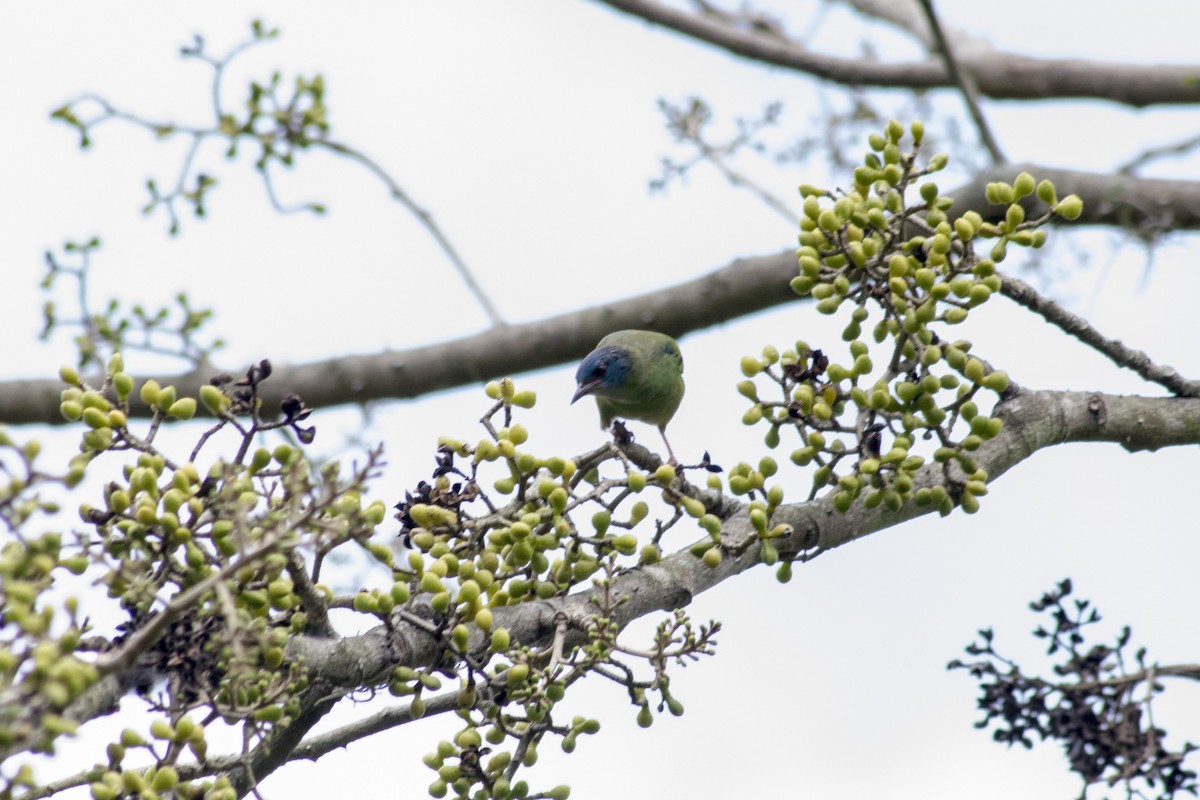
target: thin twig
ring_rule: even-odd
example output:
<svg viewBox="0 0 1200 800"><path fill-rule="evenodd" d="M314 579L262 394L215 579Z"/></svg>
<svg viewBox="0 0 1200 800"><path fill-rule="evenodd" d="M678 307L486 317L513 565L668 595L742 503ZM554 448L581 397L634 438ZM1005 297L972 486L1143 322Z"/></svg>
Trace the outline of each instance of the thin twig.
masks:
<svg viewBox="0 0 1200 800"><path fill-rule="evenodd" d="M1012 277L1003 277L1000 293L1032 311L1064 332L1104 354L1117 365L1133 370L1148 381L1160 384L1179 397L1200 397L1200 381L1186 379L1170 366L1156 364L1143 352L1128 347L1118 340L1103 336L1085 319L1065 309L1052 300L1043 296L1027 283Z"/></svg>
<svg viewBox="0 0 1200 800"><path fill-rule="evenodd" d="M433 218L432 214L417 204L408 194L381 166L361 152L341 143L327 140L319 140L318 144L359 163L384 182L393 198L407 209L420 223L434 240L460 275L470 291L484 310L493 325L498 326L506 324L498 310L476 280L470 269Z"/></svg>
<svg viewBox="0 0 1200 800"><path fill-rule="evenodd" d="M1137 169L1159 158L1172 155L1184 155L1200 146L1200 135L1195 135L1174 143L1150 148L1145 150L1123 165L1116 170L1117 174L1131 174Z"/></svg>
<svg viewBox="0 0 1200 800"><path fill-rule="evenodd" d="M799 223L799 217L784 201L748 177L734 170L725 163L723 159L714 152L706 148L703 153L704 157L720 171L731 185L748 190L770 208L792 223Z"/></svg>
<svg viewBox="0 0 1200 800"><path fill-rule="evenodd" d="M389 708L366 718L304 740L289 754L287 761L303 759L315 761L334 749L343 748L352 742L413 721L410 702L402 705ZM456 709L458 705L458 690L443 693L426 701L422 719Z"/></svg>
<svg viewBox="0 0 1200 800"><path fill-rule="evenodd" d="M274 36L262 36L235 46L222 59L209 56L204 50L203 41L198 39L195 46L183 52L186 56L198 59L213 68L211 95L215 123L213 128L199 128L159 122L122 110L104 98L93 94L86 94L66 104L65 109L84 101L92 101L100 105L101 116L80 124L84 132L110 119L122 120L162 135L182 134L192 138L174 187L170 193L155 198L165 207L169 217L171 233L178 232L179 218L174 206L176 199L189 197L185 185L200 147L212 138L228 136L234 140L251 135L241 130L231 133L226 131L227 120L233 116L222 107L221 90L227 67L234 58L253 45ZM322 136L307 142L312 147L322 147L359 163L385 183L392 197L414 216L454 267L493 325L497 327L505 324L497 308L483 290L471 270L429 212L417 204L413 199L378 163L348 145L326 139ZM285 213L303 210L315 210L314 204L307 203L294 207L284 206L276 195L264 158L260 171L268 197L273 207Z"/></svg>
<svg viewBox="0 0 1200 800"><path fill-rule="evenodd" d="M933 6L933 0L919 0L927 21L931 29L937 49L941 56L948 75L960 90L969 113L979 132L982 142L996 165L1005 164L1007 161L986 120L978 101L979 94L975 81L969 72L961 70L954 56L948 40L945 36Z"/></svg>
<svg viewBox="0 0 1200 800"><path fill-rule="evenodd" d="M1174 677L1200 681L1200 664L1181 664L1177 665L1154 666L1128 674L1106 679L1073 683L1055 683L1041 680L1042 684L1061 692L1092 692L1102 688L1129 686L1135 686L1141 682L1151 686L1158 677Z"/></svg>

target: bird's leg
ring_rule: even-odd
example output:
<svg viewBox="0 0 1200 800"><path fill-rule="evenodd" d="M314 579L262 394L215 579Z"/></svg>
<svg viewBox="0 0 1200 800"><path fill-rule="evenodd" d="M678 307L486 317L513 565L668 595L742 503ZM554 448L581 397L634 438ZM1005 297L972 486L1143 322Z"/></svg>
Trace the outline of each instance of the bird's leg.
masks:
<svg viewBox="0 0 1200 800"><path fill-rule="evenodd" d="M669 458L669 464L673 466L679 466L679 463L674 454L665 433L665 426L659 427L660 433L668 450Z"/></svg>

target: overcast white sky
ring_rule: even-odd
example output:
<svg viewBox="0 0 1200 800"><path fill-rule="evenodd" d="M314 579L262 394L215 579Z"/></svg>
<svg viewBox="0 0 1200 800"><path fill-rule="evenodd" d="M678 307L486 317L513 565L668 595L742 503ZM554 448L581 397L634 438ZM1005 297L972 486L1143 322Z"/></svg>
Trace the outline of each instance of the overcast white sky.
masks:
<svg viewBox="0 0 1200 800"><path fill-rule="evenodd" d="M0 268L4 289L0 377L45 376L70 355L68 342L33 343L40 324L42 252L68 238L104 237L94 274L95 296L162 304L180 290L217 311L215 329L231 343L220 363L232 371L259 357L296 362L456 337L480 330L486 321L427 238L362 169L326 158L307 159L278 185L287 201L320 200L332 209L327 218L275 216L246 162L228 164L213 150L201 158L220 181L206 222L185 218L181 237L170 240L163 217L140 218L146 176L168 182L182 150L116 123L97 130L95 152L81 156L70 131L47 120L51 108L90 90L146 115L195 120L207 103L207 71L175 56L194 31L206 34L219 52L240 37L256 14L283 28L283 39L248 55L229 78L229 97L273 68L326 75L335 136L373 155L440 220L508 320L528 320L668 285L743 256L777 251L794 243L793 227L703 169L664 195L645 190L670 142L654 102L701 93L723 114L753 115L766 101L785 100L784 131L800 134L838 94L795 76L747 65L581 0L513 3L197 4L62 2L5 6L0 12L0 94L6 146L0 152ZM568 781L576 798L718 796L1068 798L1078 789L1054 745L1009 753L975 730L973 683L943 668L983 625L997 625L1003 647L1020 656L1036 653L1024 604L1068 574L1117 627L1127 622L1162 663L1197 660L1195 492L1200 448L1132 456L1098 444L1042 453L995 484L979 515L915 521L817 559L782 588L767 570L740 577L695 600L691 614L724 621L718 655L680 672L671 685L688 710L643 732L615 687L588 686L572 706L605 726L567 758L549 741L531 779L546 787ZM1051 251L1052 291L1107 332L1192 376L1200 375L1192 301L1200 292L1190 236L1162 243L1153 256L1118 235L1092 231ZM1196 4L1148 0L1120 19L1102 17L1093 2L1007 3L1003 14L980 15L977 3L944 1L946 20L998 45L1036 54L1195 62ZM838 325L800 305L683 338L689 393L670 430L684 461L707 449L720 464L758 456L760 434L742 429L738 358L769 343L838 342ZM1012 159L1103 171L1148 147L1196 133L1195 109L1129 111L1088 101L1037 105L987 104L997 135ZM318 762L287 767L265 782L268 799L352 792L363 799L417 796L434 776L419 759L456 726L440 718L376 737ZM1158 393L998 299L963 334L1025 386ZM437 433L476 437L483 394L473 388L379 408L365 437L385 441L391 465L376 491L389 505L429 472ZM592 407L570 406L573 365L517 379L540 393L529 447L546 454L580 452L601 441ZM1176 686L1154 716L1179 739L1196 736L1196 689ZM801 168L756 171L776 194L791 197L797 183L832 181L820 159ZM835 10L817 28L823 47L855 52L861 26ZM356 412L319 414L320 445L331 446L358 422ZM79 769L65 750L43 777ZM1194 180L1198 164L1192 159L1163 165ZM368 709L344 703L334 723ZM806 480L796 474L789 497L803 496ZM131 371L161 366L129 358ZM34 431L65 448L61 433Z"/></svg>

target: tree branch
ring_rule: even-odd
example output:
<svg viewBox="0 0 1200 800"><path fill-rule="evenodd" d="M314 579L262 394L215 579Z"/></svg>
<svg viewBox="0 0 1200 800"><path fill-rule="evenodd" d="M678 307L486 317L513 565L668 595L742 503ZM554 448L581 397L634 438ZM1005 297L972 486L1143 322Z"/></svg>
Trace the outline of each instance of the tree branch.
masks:
<svg viewBox="0 0 1200 800"><path fill-rule="evenodd" d="M310 408L412 397L505 375L511 375L577 359L589 352L604 334L623 328L652 328L675 336L717 324L798 299L787 284L797 273L794 251L741 259L706 275L670 288L525 324L504 326L455 340L399 351L353 356L292 366L274 365L272 378L257 388L269 413L289 393L298 394ZM58 411L63 384L55 379L0 382L0 418L11 424L64 422ZM194 394L212 374L162 375L161 385L176 384L181 394ZM139 416L151 413L134 396L131 412Z"/></svg>
<svg viewBox="0 0 1200 800"><path fill-rule="evenodd" d="M1012 53L984 50L963 55L961 67L977 78L980 94L995 99L1097 98L1135 107L1157 104L1194 104L1200 100L1200 65L1148 65L1090 61L1081 59L1039 59ZM954 83L940 60L899 63L887 63L845 58L813 52L797 41L781 38L777 32L766 33L734 27L711 15L698 15L671 8L653 0L599 0L602 4L707 43L744 58L813 75L818 78L854 87L868 86L911 89L954 88Z"/></svg>
<svg viewBox="0 0 1200 800"><path fill-rule="evenodd" d="M1132 451L1200 444L1200 398L1159 398L1092 393L1010 389L1010 394L995 411L1005 424L1000 435L984 444L973 456L993 480L1044 448L1071 442L1112 442ZM613 578L611 596L624 598L612 614L620 629L646 614L688 606L694 597L760 563L759 539L744 504L725 497L721 543L726 555L716 568L710 568L686 546L655 564L628 569ZM445 655L444 647L425 632L400 622L390 642L384 627L336 641L305 636L293 639L286 648L290 659L302 658L314 678L338 685L371 685L397 666L426 667ZM834 511L831 493L815 501L780 506L771 522L789 524L793 531L773 541L780 556L794 559L807 551L832 549L935 511L909 502L895 513L882 506L867 510L859 500L845 514ZM589 587L571 595L494 609L494 625L508 629L513 640L535 649L552 645L560 611L573 621L585 620L600 612L593 602L595 590ZM943 465L930 463L918 474L916 486L944 484ZM565 642L567 648L580 643L582 626L572 625Z"/></svg>
<svg viewBox="0 0 1200 800"><path fill-rule="evenodd" d="M1102 353L1119 366L1133 370L1146 380L1160 384L1180 397L1200 397L1200 381L1186 379L1172 367L1155 364L1146 353L1128 347L1118 340L1108 338L1099 333L1087 320L1063 308L1052 300L1043 296L1022 280L1004 276L1000 293L1037 314L1051 324Z"/></svg>
<svg viewBox="0 0 1200 800"><path fill-rule="evenodd" d="M1059 691L1075 691L1090 692L1099 688L1152 682L1161 677L1178 677L1190 680L1200 681L1200 664L1170 665L1156 666L1131 673L1097 681L1056 684L1047 684Z"/></svg>
<svg viewBox="0 0 1200 800"><path fill-rule="evenodd" d="M889 24L893 27L911 36L926 49L933 49L936 45L933 35L929 28L928 21L921 8L919 0L840 0L843 4L855 10L861 14ZM963 31L953 30L951 34L956 42L962 43L967 37ZM979 40L970 40L972 47Z"/></svg>
<svg viewBox="0 0 1200 800"><path fill-rule="evenodd" d="M977 82L972 74L959 68L959 61L945 34L935 11L932 0L919 0L927 23L932 32L936 49L940 54L948 74L961 93L970 115L979 133L982 142L989 153L994 164L1001 165L1007 161L983 113L978 100Z"/></svg>
<svg viewBox="0 0 1200 800"><path fill-rule="evenodd" d="M743 258L693 280L619 301L523 324L508 325L450 341L378 354L350 355L299 365L275 365L273 377L258 388L266 410L275 409L288 393L298 394L311 409L406 398L573 361L588 353L603 335L622 328L652 328L676 337L799 299L787 286L798 270L792 250ZM947 193L956 200L950 214L976 209L988 220L1002 220L1005 207L988 204L984 193L988 181L1009 181L1022 170L1054 182L1061 196L1077 193L1084 201L1082 217L1070 224L1124 226L1140 237L1151 238L1165 231L1200 230L1200 182L1165 180L1064 170L1033 164L1018 164L984 169L969 182ZM65 424L58 410L63 383L55 379L0 381L0 419L9 424ZM176 385L181 393L194 394L213 374L209 372L151 376L162 385ZM148 417L151 410L132 397L131 414ZM1045 210L1034 197L1026 200L1040 213Z"/></svg>
<svg viewBox="0 0 1200 800"><path fill-rule="evenodd" d="M377 177L386 185L392 198L402 205L421 225L435 242L458 273L472 295L479 303L494 326L505 325L504 320L491 298L484 290L470 268L428 210L420 206L387 171L371 158L351 147L339 142L322 139L317 144L360 164Z"/></svg>

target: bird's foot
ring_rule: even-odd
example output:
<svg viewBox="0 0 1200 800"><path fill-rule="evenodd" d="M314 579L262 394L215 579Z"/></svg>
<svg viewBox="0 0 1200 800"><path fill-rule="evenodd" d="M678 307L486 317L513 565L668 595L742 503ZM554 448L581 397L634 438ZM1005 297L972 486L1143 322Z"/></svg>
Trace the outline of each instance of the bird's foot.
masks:
<svg viewBox="0 0 1200 800"><path fill-rule="evenodd" d="M612 424L610 429L614 438L614 442L620 446L628 445L634 442L634 436L621 420L615 420Z"/></svg>

